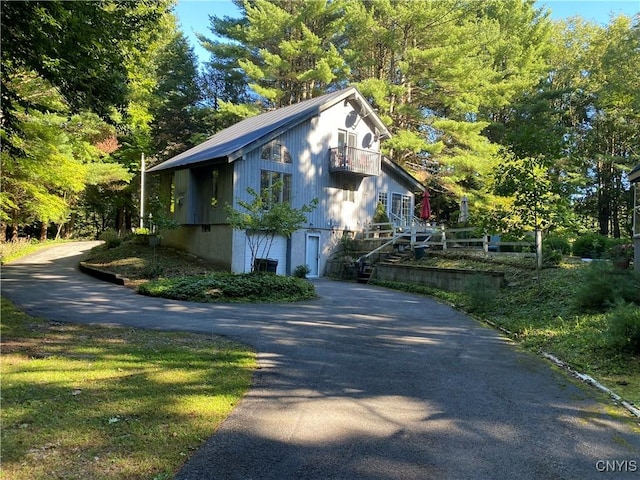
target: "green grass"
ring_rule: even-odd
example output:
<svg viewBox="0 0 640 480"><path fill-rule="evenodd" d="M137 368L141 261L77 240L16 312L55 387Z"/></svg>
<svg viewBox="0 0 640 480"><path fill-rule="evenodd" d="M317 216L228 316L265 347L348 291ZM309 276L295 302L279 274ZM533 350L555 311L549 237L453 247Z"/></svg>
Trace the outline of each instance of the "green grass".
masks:
<svg viewBox="0 0 640 480"><path fill-rule="evenodd" d="M506 264L474 258L435 255L412 263L447 268L465 268L477 270L491 270L504 272L508 285L481 304L473 293L447 292L422 286L376 282L381 285L438 297L478 318L495 324L511 332L511 336L525 348L535 352L545 351L554 355L581 371L591 376L632 403L640 406L640 356L616 347L611 338L611 310L587 311L579 305L580 289L587 277L587 264L566 258L557 268L545 268L540 271L538 280L536 271L532 269L530 260L509 259ZM616 277L616 282L633 282L633 276L630 271L626 276Z"/></svg>
<svg viewBox="0 0 640 480"><path fill-rule="evenodd" d="M61 478L70 479L170 479L183 462L211 435L248 389L255 364L255 353L246 346L213 336L51 323L30 317L2 298L2 375L1 379L2 399L2 477L14 480Z"/></svg>
<svg viewBox="0 0 640 480"><path fill-rule="evenodd" d="M33 253L41 249L49 247L58 244L68 242L68 240L47 240L42 242L32 239L32 240L20 238L15 241L0 243L0 263L3 264L8 263L28 254Z"/></svg>

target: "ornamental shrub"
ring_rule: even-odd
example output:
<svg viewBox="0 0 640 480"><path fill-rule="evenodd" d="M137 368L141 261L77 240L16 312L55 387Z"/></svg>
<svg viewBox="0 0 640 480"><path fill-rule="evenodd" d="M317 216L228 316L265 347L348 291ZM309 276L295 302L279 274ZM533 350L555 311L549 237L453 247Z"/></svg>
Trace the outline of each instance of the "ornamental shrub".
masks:
<svg viewBox="0 0 640 480"><path fill-rule="evenodd" d="M583 258L589 258L598 259L603 257L609 245L610 239L606 236L595 233L585 233L576 238L573 244L573 255Z"/></svg>
<svg viewBox="0 0 640 480"><path fill-rule="evenodd" d="M105 242L106 249L111 249L117 247L121 244L122 240L114 230L109 229L104 231L100 234L99 239Z"/></svg>
<svg viewBox="0 0 640 480"><path fill-rule="evenodd" d="M596 261L583 270L576 294L577 307L582 310L603 311L621 302L634 303L640 307L640 274L631 270L616 270L608 261Z"/></svg>
<svg viewBox="0 0 640 480"><path fill-rule="evenodd" d="M640 355L640 308L636 305L624 303L619 305L607 315L608 328L607 335L609 345L614 349L638 355Z"/></svg>

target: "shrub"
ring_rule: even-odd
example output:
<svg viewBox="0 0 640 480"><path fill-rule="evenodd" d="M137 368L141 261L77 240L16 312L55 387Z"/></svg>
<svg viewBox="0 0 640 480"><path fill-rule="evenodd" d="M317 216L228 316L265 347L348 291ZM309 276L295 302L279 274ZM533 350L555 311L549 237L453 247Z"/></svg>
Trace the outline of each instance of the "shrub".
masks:
<svg viewBox="0 0 640 480"><path fill-rule="evenodd" d="M607 335L609 344L612 348L633 354L640 355L640 309L637 305L629 304L620 304L607 315L608 328Z"/></svg>
<svg viewBox="0 0 640 480"><path fill-rule="evenodd" d="M297 278L305 279L310 270L309 266L305 264L306 265L299 265L295 268L294 272L294 276Z"/></svg>
<svg viewBox="0 0 640 480"><path fill-rule="evenodd" d="M182 300L205 302L269 302L298 301L315 297L315 288L311 283L300 278L279 276L272 273L255 272L251 274L241 274L219 273L203 276L176 277L164 279L154 280L140 286L138 291L145 295Z"/></svg>
<svg viewBox="0 0 640 480"><path fill-rule="evenodd" d="M558 250L554 250L544 245L543 246L543 252L542 250L543 261L545 265L559 265L562 260L562 256L563 256L562 252Z"/></svg>
<svg viewBox="0 0 640 480"><path fill-rule="evenodd" d="M100 234L99 239L105 242L105 245L107 249L118 247L122 242L121 238L118 235L114 230L106 230Z"/></svg>
<svg viewBox="0 0 640 480"><path fill-rule="evenodd" d="M573 255L583 258L602 258L609 245L610 239L606 236L595 233L587 233L579 236L573 243Z"/></svg>
<svg viewBox="0 0 640 480"><path fill-rule="evenodd" d="M565 237L557 235L549 235L544 237L543 242L543 249L547 248L551 251L559 252L563 255L569 255L571 252L571 246L569 240Z"/></svg>
<svg viewBox="0 0 640 480"><path fill-rule="evenodd" d="M615 262L618 261L631 261L634 256L634 247L630 240L624 239L618 238L620 239L611 239L605 256Z"/></svg>
<svg viewBox="0 0 640 480"><path fill-rule="evenodd" d="M543 260L545 265L557 265L561 262L563 255L569 255L571 252L571 246L569 240L565 237L558 235L548 235L543 238L542 249Z"/></svg>
<svg viewBox="0 0 640 480"><path fill-rule="evenodd" d="M630 270L615 270L609 262L599 261L591 264L584 270L576 294L576 299L578 307L584 310L604 310L613 306L622 301L634 303L640 306L640 275Z"/></svg>

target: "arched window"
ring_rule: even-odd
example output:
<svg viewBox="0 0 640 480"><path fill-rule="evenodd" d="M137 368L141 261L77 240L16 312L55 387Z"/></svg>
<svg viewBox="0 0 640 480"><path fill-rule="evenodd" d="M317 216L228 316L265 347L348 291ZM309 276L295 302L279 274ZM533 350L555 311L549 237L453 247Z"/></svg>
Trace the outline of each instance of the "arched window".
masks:
<svg viewBox="0 0 640 480"><path fill-rule="evenodd" d="M292 158L285 146L281 143L277 141L273 141L263 147L261 154L261 159L274 161L281 163L292 163Z"/></svg>

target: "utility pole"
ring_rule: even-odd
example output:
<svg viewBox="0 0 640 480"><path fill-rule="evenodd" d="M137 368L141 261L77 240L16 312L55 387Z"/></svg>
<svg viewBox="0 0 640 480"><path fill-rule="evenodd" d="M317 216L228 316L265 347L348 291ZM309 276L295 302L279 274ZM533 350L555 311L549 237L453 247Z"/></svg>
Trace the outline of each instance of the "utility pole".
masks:
<svg viewBox="0 0 640 480"><path fill-rule="evenodd" d="M144 228L144 213L145 191L145 157L143 152L141 155L141 177L140 200L140 228Z"/></svg>

